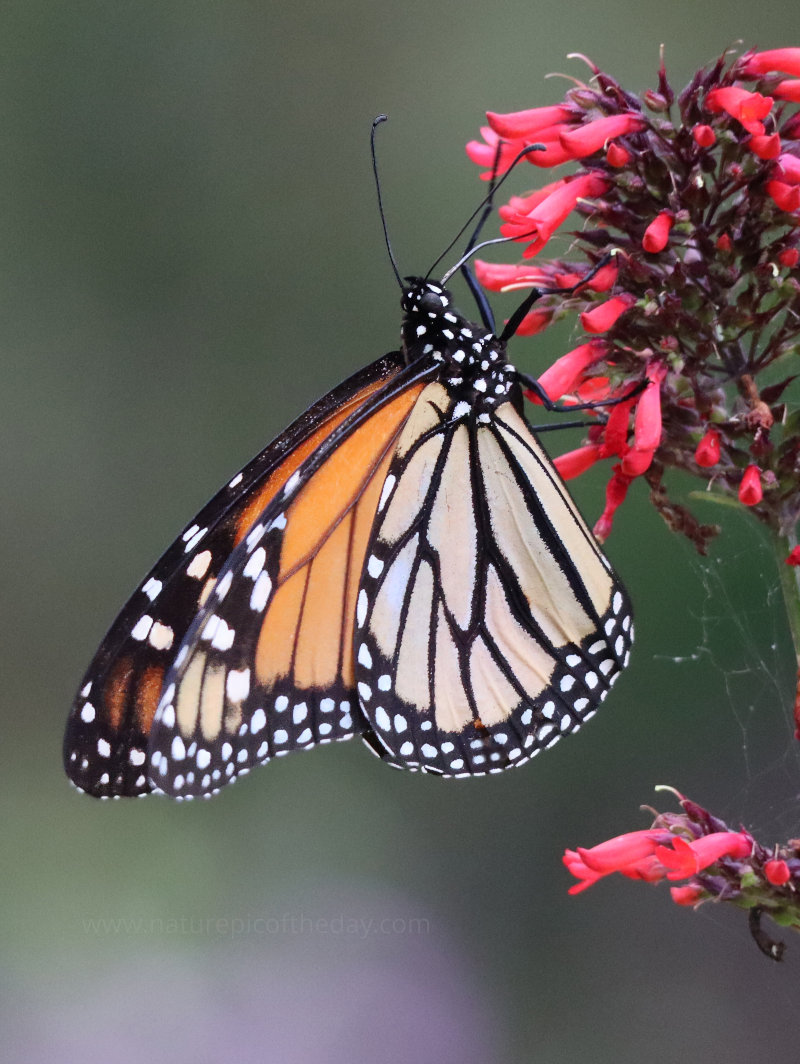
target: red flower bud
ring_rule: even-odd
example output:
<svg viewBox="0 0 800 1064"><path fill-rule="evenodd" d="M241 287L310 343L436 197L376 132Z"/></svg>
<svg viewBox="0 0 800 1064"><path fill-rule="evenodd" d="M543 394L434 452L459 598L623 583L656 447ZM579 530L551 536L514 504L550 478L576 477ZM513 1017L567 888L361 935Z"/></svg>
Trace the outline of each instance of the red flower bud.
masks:
<svg viewBox="0 0 800 1064"><path fill-rule="evenodd" d="M773 71L777 71L794 75L800 75L800 48L794 47L787 47L753 53L745 62L742 76L754 78Z"/></svg>
<svg viewBox="0 0 800 1064"><path fill-rule="evenodd" d="M795 546L788 555L785 560L785 564L792 566L800 566L800 546Z"/></svg>
<svg viewBox="0 0 800 1064"><path fill-rule="evenodd" d="M675 221L670 211L661 211L646 228L643 238L642 245L645 251L651 253L661 252L667 245L670 231Z"/></svg>
<svg viewBox="0 0 800 1064"><path fill-rule="evenodd" d="M583 158L603 148L610 139L643 129L647 123L643 116L633 113L626 113L597 119L561 133L559 138L562 145L574 159Z"/></svg>
<svg viewBox="0 0 800 1064"><path fill-rule="evenodd" d="M783 886L791 879L791 873L786 861L779 859L773 859L766 862L764 868L765 876L769 883L775 886Z"/></svg>
<svg viewBox="0 0 800 1064"><path fill-rule="evenodd" d="M623 146L616 142L612 141L608 146L606 153L606 161L611 167L620 169L626 166L632 158L631 153Z"/></svg>
<svg viewBox="0 0 800 1064"><path fill-rule="evenodd" d="M800 259L800 251L796 248L786 248L780 251L777 256L778 262L783 266L790 269L794 268Z"/></svg>
<svg viewBox="0 0 800 1064"><path fill-rule="evenodd" d="M602 447L598 444L588 444L556 457L553 463L558 472L564 480L572 479L585 472L602 457Z"/></svg>
<svg viewBox="0 0 800 1064"><path fill-rule="evenodd" d="M709 427L695 449L695 460L699 466L706 468L716 465L720 459L720 436L718 430L712 427Z"/></svg>
<svg viewBox="0 0 800 1064"><path fill-rule="evenodd" d="M701 124L693 126L692 135L697 145L703 148L709 148L713 146L716 140L716 135L711 125Z"/></svg>
<svg viewBox="0 0 800 1064"><path fill-rule="evenodd" d="M579 381L585 370L595 362L604 357L608 349L605 341L593 340L573 349L560 357L539 377L538 382L551 400L557 400L566 393L572 391Z"/></svg>
<svg viewBox="0 0 800 1064"><path fill-rule="evenodd" d="M612 298L596 306L592 310L583 312L579 315L582 328L590 334L597 334L605 332L611 328L622 314L635 302L635 297L629 294L623 294Z"/></svg>
<svg viewBox="0 0 800 1064"><path fill-rule="evenodd" d="M692 884L670 887L670 893L673 901L677 904L683 906L693 906L703 899L704 895L704 891L700 886Z"/></svg>
<svg viewBox="0 0 800 1064"><path fill-rule="evenodd" d="M747 147L759 158L766 160L776 159L780 155L781 149L781 142L779 134L775 133L770 135L754 135L750 137L747 143Z"/></svg>
<svg viewBox="0 0 800 1064"><path fill-rule="evenodd" d="M732 246L731 237L726 233L722 233L716 242L717 249L725 253L730 252Z"/></svg>
<svg viewBox="0 0 800 1064"><path fill-rule="evenodd" d="M740 501L743 505L750 506L756 505L762 500L763 492L761 481L761 471L757 465L751 464L746 468L739 486L738 495Z"/></svg>

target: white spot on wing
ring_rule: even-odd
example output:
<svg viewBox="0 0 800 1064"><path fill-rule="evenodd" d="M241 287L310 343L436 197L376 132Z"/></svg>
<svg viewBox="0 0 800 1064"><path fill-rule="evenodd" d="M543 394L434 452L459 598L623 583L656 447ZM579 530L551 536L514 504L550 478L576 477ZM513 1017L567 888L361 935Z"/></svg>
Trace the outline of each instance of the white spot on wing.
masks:
<svg viewBox="0 0 800 1064"><path fill-rule="evenodd" d="M138 619L131 632L131 638L141 641L145 640L153 624L153 618L146 614Z"/></svg>
<svg viewBox="0 0 800 1064"><path fill-rule="evenodd" d="M211 551L206 550L197 554L191 561L186 570L187 575L192 578L198 579L202 579L208 570L212 559Z"/></svg>
<svg viewBox="0 0 800 1064"><path fill-rule="evenodd" d="M391 474L385 479L377 509L378 513L382 511L393 489L396 482L396 478L393 473Z"/></svg>
<svg viewBox="0 0 800 1064"><path fill-rule="evenodd" d="M250 608L256 612L260 612L264 610L272 588L272 583L271 579L266 571L261 571L254 584L250 599Z"/></svg>
<svg viewBox="0 0 800 1064"><path fill-rule="evenodd" d="M150 601L152 601L159 595L164 583L152 577L146 581L141 590L147 596Z"/></svg>
<svg viewBox="0 0 800 1064"><path fill-rule="evenodd" d="M156 650L166 650L171 647L174 639L174 632L172 628L157 621L152 626L149 635L148 641Z"/></svg>
<svg viewBox="0 0 800 1064"><path fill-rule="evenodd" d="M249 693L250 687L250 668L246 668L239 670L232 670L227 674L226 681L226 693L229 700L233 702L240 702L244 700Z"/></svg>

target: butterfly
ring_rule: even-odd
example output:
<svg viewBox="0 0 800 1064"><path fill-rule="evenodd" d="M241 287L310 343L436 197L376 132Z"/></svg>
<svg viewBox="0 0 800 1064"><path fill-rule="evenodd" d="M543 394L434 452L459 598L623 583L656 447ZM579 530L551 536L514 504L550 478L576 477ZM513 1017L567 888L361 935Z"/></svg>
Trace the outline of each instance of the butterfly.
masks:
<svg viewBox="0 0 800 1064"><path fill-rule="evenodd" d="M68 720L64 745L65 770L77 788L99 797L140 795L156 790L178 798L210 795L251 768L288 752L361 734L377 755L396 766L456 777L483 775L523 763L592 716L627 662L634 631L629 600L523 415L520 375L506 357L505 341L456 312L445 286L416 277L403 286L402 349L373 362L314 404L223 487L170 546L123 608L88 668Z"/></svg>
<svg viewBox="0 0 800 1064"><path fill-rule="evenodd" d="M486 300L467 271L484 323L472 322L458 312L444 283L476 249L474 234L465 257L437 283L425 277L401 278L386 238L402 299L402 348L374 361L315 403L224 486L185 528L132 595L107 633L83 678L67 722L63 754L67 775L78 789L100 798L162 793L181 799L214 795L226 784L275 757L360 734L373 752L393 766L453 777L481 776L524 763L593 716L628 660L634 630L629 599L524 416L522 385L536 384L507 360L506 345L538 293L532 293L497 336Z"/></svg>

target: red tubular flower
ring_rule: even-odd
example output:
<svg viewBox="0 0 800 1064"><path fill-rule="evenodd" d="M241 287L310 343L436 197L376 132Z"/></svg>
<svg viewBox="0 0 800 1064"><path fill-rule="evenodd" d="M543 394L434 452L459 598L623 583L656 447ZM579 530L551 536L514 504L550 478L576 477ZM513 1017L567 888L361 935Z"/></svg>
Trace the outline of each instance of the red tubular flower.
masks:
<svg viewBox="0 0 800 1064"><path fill-rule="evenodd" d="M587 867L601 875L605 875L618 871L655 853L657 845L672 837L668 831L655 831L648 829L630 832L614 837L590 848L577 848L577 854Z"/></svg>
<svg viewBox="0 0 800 1064"><path fill-rule="evenodd" d="M788 213L795 213L800 207L800 186L787 184L783 182L775 180L767 181L765 186L767 192L779 209Z"/></svg>
<svg viewBox="0 0 800 1064"><path fill-rule="evenodd" d="M743 505L752 506L756 505L762 500L763 492L761 481L761 471L757 465L751 464L746 469L739 486L738 493L739 500Z"/></svg>
<svg viewBox="0 0 800 1064"><path fill-rule="evenodd" d="M709 427L695 449L695 460L699 466L706 468L716 465L720 459L720 435L717 429Z"/></svg>
<svg viewBox="0 0 800 1064"><path fill-rule="evenodd" d="M776 159L780 155L781 149L781 140L779 135L777 133L769 135L754 135L750 137L747 143L747 147L759 158L766 160Z"/></svg>
<svg viewBox="0 0 800 1064"><path fill-rule="evenodd" d="M624 474L631 477L642 475L650 465L654 454L661 441L662 427L661 402L661 385L666 375L666 368L663 364L650 362L647 368L648 384L637 401L634 425L634 442L623 458L621 467Z"/></svg>
<svg viewBox="0 0 800 1064"><path fill-rule="evenodd" d="M517 328L515 335L520 336L528 336L535 335L543 331L550 324L553 314L553 310L532 310L526 314Z"/></svg>
<svg viewBox="0 0 800 1064"><path fill-rule="evenodd" d="M630 161L632 157L631 153L622 145L612 141L608 146L606 153L606 160L609 165L616 169L620 169L626 166Z"/></svg>
<svg viewBox="0 0 800 1064"><path fill-rule="evenodd" d="M800 75L800 48L794 47L787 47L757 52L747 58L744 65L743 76L753 78L775 71L796 75Z"/></svg>
<svg viewBox="0 0 800 1064"><path fill-rule="evenodd" d="M566 850L562 860L569 872L581 881L569 888L568 894L578 894L602 878L601 874L592 870L585 865L578 853L571 850Z"/></svg>
<svg viewBox="0 0 800 1064"><path fill-rule="evenodd" d="M605 376L599 375L582 381L575 389L575 395L579 402L595 402L599 400L608 400L611 396L610 379ZM591 442L598 442L604 427L599 424L591 427L590 432L594 431L597 437Z"/></svg>
<svg viewBox="0 0 800 1064"><path fill-rule="evenodd" d="M588 444L556 457L553 463L561 477L565 480L572 479L584 473L594 464L603 457L601 444Z"/></svg>
<svg viewBox="0 0 800 1064"><path fill-rule="evenodd" d="M671 229L674 223L674 218L671 212L665 210L660 212L646 228L642 241L643 248L646 252L653 253L661 252L666 247Z"/></svg>
<svg viewBox="0 0 800 1064"><path fill-rule="evenodd" d="M474 265L475 275L479 283L488 290L500 292L527 287L548 286L550 282L549 277L540 270L529 265L524 265L500 263L492 263L481 260L475 260Z"/></svg>
<svg viewBox="0 0 800 1064"><path fill-rule="evenodd" d="M796 248L786 248L780 251L777 256L778 261L783 267L791 269L795 267L800 259L800 251Z"/></svg>
<svg viewBox="0 0 800 1064"><path fill-rule="evenodd" d="M635 302L635 298L630 294L625 293L608 300L596 306L591 310L580 314L581 327L590 334L597 334L605 332L611 328L625 311Z"/></svg>
<svg viewBox="0 0 800 1064"><path fill-rule="evenodd" d="M653 855L660 843L668 841L673 837L667 829L651 829L631 832L613 838L588 849L578 847L575 851L567 849L562 860L570 872L581 881L570 888L569 893L576 894L586 889L599 879L614 872L618 872L630 878L656 882L664 878L666 870Z"/></svg>
<svg viewBox="0 0 800 1064"><path fill-rule="evenodd" d="M693 127L692 132L693 138L699 147L708 148L712 147L716 141L716 135L712 127L706 124L698 124Z"/></svg>
<svg viewBox="0 0 800 1064"><path fill-rule="evenodd" d="M597 292L602 292L610 290L616 283L619 271L618 267L615 263L611 262L600 268L591 280L586 283L586 287L591 290Z"/></svg>
<svg viewBox="0 0 800 1064"><path fill-rule="evenodd" d="M788 79L778 84L773 91L776 98L796 103L800 102L800 79Z"/></svg>
<svg viewBox="0 0 800 1064"><path fill-rule="evenodd" d="M693 906L703 899L705 892L699 885L688 884L683 886L671 887L670 891L672 899L676 904L683 906Z"/></svg>
<svg viewBox="0 0 800 1064"><path fill-rule="evenodd" d="M628 435L630 410L636 402L636 397L614 404L609 413L603 436L603 442L604 458L614 455L623 456L629 450L627 440Z"/></svg>
<svg viewBox="0 0 800 1064"><path fill-rule="evenodd" d="M609 346L603 341L594 340L581 345L564 354L542 373L538 381L550 399L555 400L574 389L586 369L606 355Z"/></svg>
<svg viewBox="0 0 800 1064"><path fill-rule="evenodd" d="M505 140L522 139L532 142L536 141L541 130L566 122L575 121L574 111L563 105L554 105L541 107L510 113L501 113L487 112L486 116L492 130Z"/></svg>
<svg viewBox="0 0 800 1064"><path fill-rule="evenodd" d="M786 558L784 563L792 566L800 566L800 546L795 546Z"/></svg>
<svg viewBox="0 0 800 1064"><path fill-rule="evenodd" d="M486 143L473 140L466 145L466 152L471 161L479 165L489 167L486 171L480 175L482 180L488 181L494 176L506 172L519 154L526 145L522 140L501 142L497 134L489 127L481 127L481 133ZM497 171L493 169L497 158ZM498 143L500 143L499 158L498 154Z"/></svg>
<svg viewBox="0 0 800 1064"><path fill-rule="evenodd" d="M542 249L555 231L574 209L580 199L595 197L602 194L608 187L608 182L596 172L591 171L558 183L550 193L538 201L528 213L517 213L513 220L508 217L509 208L501 208L499 214L507 220L500 230L502 235L517 240L528 240L534 235L534 241L526 247L523 253L523 257L532 257Z"/></svg>
<svg viewBox="0 0 800 1064"><path fill-rule="evenodd" d="M610 139L642 130L648 124L643 116L635 113L626 113L597 119L572 129L562 131L559 138L562 145L570 154L573 159L583 158L603 148Z"/></svg>
<svg viewBox="0 0 800 1064"><path fill-rule="evenodd" d="M594 525L593 532L596 538L602 543L607 539L612 529L614 515L616 510L623 503L633 478L623 473L619 464L612 470L612 476L606 487L606 504L603 512Z"/></svg>
<svg viewBox="0 0 800 1064"><path fill-rule="evenodd" d="M741 832L720 831L695 839L690 842L680 836L671 836L670 840L672 848L665 846L656 846L655 855L668 871L667 878L671 880L687 878L712 865L725 856L741 859L750 856L752 849L752 838Z"/></svg>
<svg viewBox="0 0 800 1064"><path fill-rule="evenodd" d="M778 156L772 175L779 180L790 185L795 185L800 184L800 159L788 153L784 153Z"/></svg>
<svg viewBox="0 0 800 1064"><path fill-rule="evenodd" d="M728 86L712 89L706 96L706 108L713 113L726 112L741 123L749 133L759 135L764 134L764 126L761 120L768 115L772 107L773 99L735 86Z"/></svg>
<svg viewBox="0 0 800 1064"><path fill-rule="evenodd" d="M791 879L791 873L788 865L785 860L777 859L766 861L764 868L765 877L771 885L780 886L784 885Z"/></svg>

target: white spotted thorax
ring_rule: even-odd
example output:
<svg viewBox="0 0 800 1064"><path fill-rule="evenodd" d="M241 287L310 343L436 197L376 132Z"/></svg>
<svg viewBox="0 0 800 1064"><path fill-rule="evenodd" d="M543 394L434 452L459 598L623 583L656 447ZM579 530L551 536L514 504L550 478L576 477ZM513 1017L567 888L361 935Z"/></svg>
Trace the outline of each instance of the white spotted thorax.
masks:
<svg viewBox="0 0 800 1064"><path fill-rule="evenodd" d="M419 278L406 278L409 284L403 291L401 303L404 314L401 333L404 353L408 365L427 357L444 364L447 372L442 381L471 407L488 409L506 401L516 377L515 370L506 360L505 345L483 327L470 321L454 310L451 293L439 284Z"/></svg>

